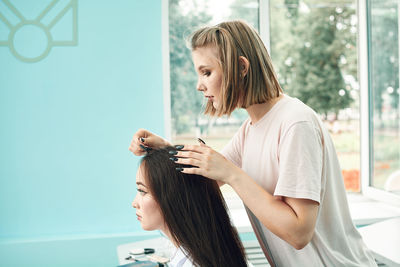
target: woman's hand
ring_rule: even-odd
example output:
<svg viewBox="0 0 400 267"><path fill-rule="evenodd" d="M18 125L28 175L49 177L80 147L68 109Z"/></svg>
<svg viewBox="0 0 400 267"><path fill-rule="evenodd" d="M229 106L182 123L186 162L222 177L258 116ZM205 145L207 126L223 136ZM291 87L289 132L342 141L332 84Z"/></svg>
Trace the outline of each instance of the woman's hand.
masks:
<svg viewBox="0 0 400 267"><path fill-rule="evenodd" d="M224 183L229 183L243 171L227 159L222 155L211 148L207 146L203 145L186 145L181 149L176 151L176 155L171 155L177 158L175 162L179 164L190 165L196 166L193 168L183 168L180 170L184 173L201 175L208 178Z"/></svg>
<svg viewBox="0 0 400 267"><path fill-rule="evenodd" d="M161 137L150 132L144 129L139 129L134 135L132 139L131 143L129 147L129 150L138 156L145 154L146 150L146 148L160 148L171 145L170 143Z"/></svg>

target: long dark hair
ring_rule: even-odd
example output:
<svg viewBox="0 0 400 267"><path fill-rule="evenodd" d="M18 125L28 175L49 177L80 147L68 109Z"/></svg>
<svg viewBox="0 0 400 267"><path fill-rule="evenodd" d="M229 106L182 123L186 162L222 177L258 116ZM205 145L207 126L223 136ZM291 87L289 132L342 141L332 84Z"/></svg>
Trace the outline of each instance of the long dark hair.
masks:
<svg viewBox="0 0 400 267"><path fill-rule="evenodd" d="M152 195L158 203L174 242L180 246L188 255L195 265L203 267L212 266L224 267L229 266L247 266L243 247L236 230L232 225L228 214L226 205L218 185L215 181L202 176L185 174L174 169L181 166L168 159L172 156L168 153L175 147L167 147L167 148L149 151L142 159L144 176Z"/></svg>

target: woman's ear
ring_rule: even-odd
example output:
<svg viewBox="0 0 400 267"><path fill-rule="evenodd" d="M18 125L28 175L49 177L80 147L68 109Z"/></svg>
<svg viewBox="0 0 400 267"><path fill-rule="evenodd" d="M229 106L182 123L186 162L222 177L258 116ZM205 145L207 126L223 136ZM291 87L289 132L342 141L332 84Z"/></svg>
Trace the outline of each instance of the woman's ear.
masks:
<svg viewBox="0 0 400 267"><path fill-rule="evenodd" d="M241 78L245 77L247 74L249 67L249 63L248 59L242 56L240 56L239 59L240 68L240 72Z"/></svg>

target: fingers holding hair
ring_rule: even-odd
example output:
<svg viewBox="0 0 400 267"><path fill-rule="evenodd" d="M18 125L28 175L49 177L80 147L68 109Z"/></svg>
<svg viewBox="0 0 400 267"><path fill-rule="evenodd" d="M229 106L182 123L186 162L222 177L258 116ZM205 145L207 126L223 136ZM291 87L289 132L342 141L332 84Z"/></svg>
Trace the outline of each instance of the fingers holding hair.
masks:
<svg viewBox="0 0 400 267"><path fill-rule="evenodd" d="M202 175L203 177L203 172L201 168L177 168L177 171L181 171L183 173L187 174L191 174Z"/></svg>
<svg viewBox="0 0 400 267"><path fill-rule="evenodd" d="M194 159L202 161L203 160L207 160L208 156L211 152L211 148L207 147L208 146L190 145L185 145L181 150L171 151L170 150L170 154L171 154L178 158L187 158ZM176 162L179 163L181 162Z"/></svg>
<svg viewBox="0 0 400 267"><path fill-rule="evenodd" d="M172 160L177 164L186 165L190 165L196 167L200 167L204 165L201 160L193 158L178 158L174 157L176 158L169 158Z"/></svg>
<svg viewBox="0 0 400 267"><path fill-rule="evenodd" d="M173 150L169 152L172 156L170 159L174 161L177 164L186 165L190 165L195 168L185 168L182 166L176 170L186 173L199 174L199 167L200 169L205 168L209 159L210 159L210 155L213 150L207 146L203 144L201 145L185 145L179 150ZM198 170L191 170L193 169L198 169Z"/></svg>
<svg viewBox="0 0 400 267"><path fill-rule="evenodd" d="M144 129L139 129L134 135L132 138L129 148L130 151L136 155L139 156L143 155L146 151L146 149L144 149L146 141L145 138L151 133Z"/></svg>

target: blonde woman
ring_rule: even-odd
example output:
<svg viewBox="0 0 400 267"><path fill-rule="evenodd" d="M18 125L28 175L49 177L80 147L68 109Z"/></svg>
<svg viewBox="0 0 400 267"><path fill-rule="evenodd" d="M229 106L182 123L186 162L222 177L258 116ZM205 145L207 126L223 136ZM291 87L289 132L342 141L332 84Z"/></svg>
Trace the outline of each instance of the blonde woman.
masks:
<svg viewBox="0 0 400 267"><path fill-rule="evenodd" d="M284 94L279 84L268 53L257 32L243 21L229 21L210 27L201 28L192 34L190 42L194 66L198 75L197 89L209 100L204 113L213 116L230 115L236 108L245 108L249 117L220 154L207 146L186 145L175 150L173 159L177 164L190 165L198 168L177 168L184 173L201 175L215 180L221 185L226 183L232 187L243 201L254 230L268 260L274 266L376 266L373 256L364 244L360 235L352 223L340 168L334 147L328 132L315 112L299 100ZM139 130L134 136L129 149L138 156L144 153L143 146L160 147L170 144L165 140L145 130Z"/></svg>

